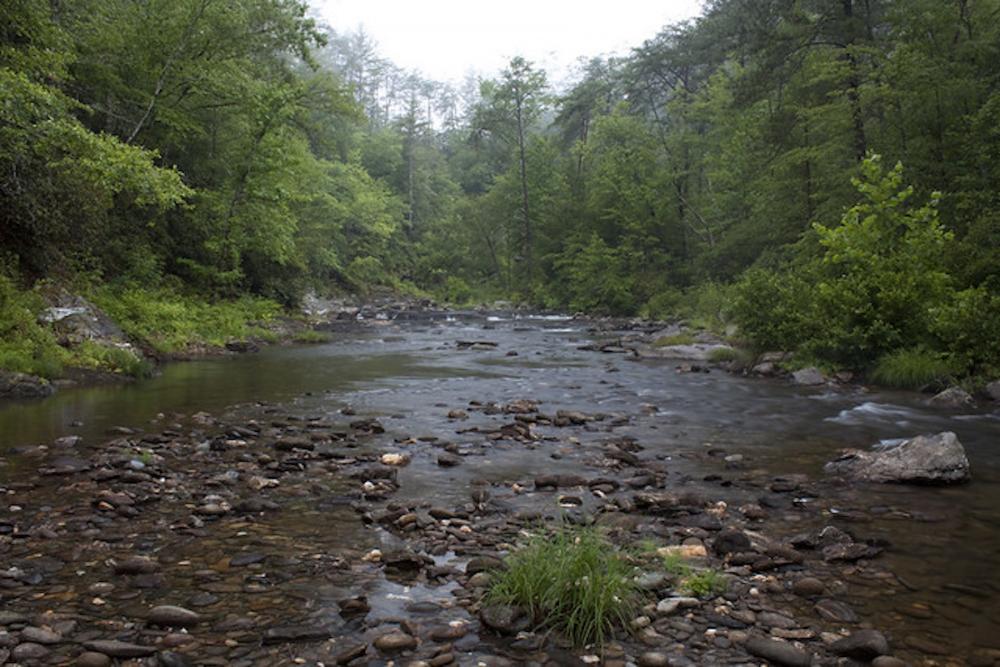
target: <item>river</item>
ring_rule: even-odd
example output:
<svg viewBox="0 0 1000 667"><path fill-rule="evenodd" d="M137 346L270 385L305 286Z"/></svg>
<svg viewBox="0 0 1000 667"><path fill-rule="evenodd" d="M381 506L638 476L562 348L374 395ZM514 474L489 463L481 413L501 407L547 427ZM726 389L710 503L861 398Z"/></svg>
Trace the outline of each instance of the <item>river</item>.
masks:
<svg viewBox="0 0 1000 667"><path fill-rule="evenodd" d="M966 655L976 649L1000 649L1000 470L1000 411L986 408L956 412L928 408L919 394L856 388L801 388L782 380L741 378L716 370L709 373L677 373L671 360L640 360L578 349L595 338L614 334L591 332L586 323L555 316L484 315L465 313L404 322L382 322L335 332L330 342L317 345L267 348L259 353L167 365L155 378L127 385L68 389L45 401L0 404L0 483L10 483L29 473L34 459L16 451L71 434L98 443L113 426L144 428L198 412L244 419L270 411L343 422L343 412L378 417L390 437L452 440L478 455L477 463L444 469L416 448L413 464L401 470L399 500L418 499L437 505L463 501L474 478L496 481L530 479L540 471L581 469L587 459L571 447L563 447L554 458L549 448L486 447L472 436L456 435L457 425L443 416L474 401L504 403L521 399L536 400L547 413L561 409L608 414L622 421L615 433L632 436L687 483L703 485L734 502L754 497L761 480L802 475L813 481L812 492L795 501L817 508L805 518L791 518L780 526L788 535L829 521L886 547L882 563L909 586L887 595L859 588L848 595L862 616L900 637L923 637L949 654ZM846 486L826 479L821 467L843 447L868 448L882 441L947 430L955 432L969 453L973 482L949 488L862 485ZM296 521L269 526L292 542L315 532L309 521L342 521L346 532L352 519L306 511ZM457 349L456 339L495 342L493 349Z"/></svg>

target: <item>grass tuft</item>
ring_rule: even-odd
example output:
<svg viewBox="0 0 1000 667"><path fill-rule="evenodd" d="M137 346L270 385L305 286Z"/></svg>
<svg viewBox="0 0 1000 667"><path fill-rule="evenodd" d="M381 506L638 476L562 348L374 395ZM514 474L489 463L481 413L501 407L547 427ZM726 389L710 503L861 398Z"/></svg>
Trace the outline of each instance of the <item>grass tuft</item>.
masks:
<svg viewBox="0 0 1000 667"><path fill-rule="evenodd" d="M690 333L680 333L673 335L660 337L653 342L654 346L658 347L662 347L682 345L690 345L696 342L694 335Z"/></svg>
<svg viewBox="0 0 1000 667"><path fill-rule="evenodd" d="M324 332L312 330L307 330L295 334L294 341L298 343L313 344L318 344L330 342L331 336Z"/></svg>
<svg viewBox="0 0 1000 667"><path fill-rule="evenodd" d="M928 385L947 382L952 374L950 366L940 355L920 348L900 350L884 356L879 360L871 376L873 381L882 385L897 388L918 390Z"/></svg>
<svg viewBox="0 0 1000 667"><path fill-rule="evenodd" d="M633 568L622 554L604 537L594 529L566 529L552 534L538 535L507 558L508 569L498 574L487 595L486 602L520 606L527 610L538 625L561 633L575 645L603 644L617 628L627 628L637 604L638 592L633 577Z"/></svg>
<svg viewBox="0 0 1000 667"><path fill-rule="evenodd" d="M728 581L725 575L711 568L697 569L690 565L680 553L672 552L666 554L663 558L663 567L666 572L675 579L676 589L680 592L695 597L704 598L724 593L728 587Z"/></svg>

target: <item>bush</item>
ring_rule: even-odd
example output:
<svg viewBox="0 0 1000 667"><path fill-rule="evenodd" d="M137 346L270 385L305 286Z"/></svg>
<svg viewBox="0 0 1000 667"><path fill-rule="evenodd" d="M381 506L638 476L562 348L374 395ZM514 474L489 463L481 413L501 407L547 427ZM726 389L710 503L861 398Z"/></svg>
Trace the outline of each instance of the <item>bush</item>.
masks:
<svg viewBox="0 0 1000 667"><path fill-rule="evenodd" d="M329 342L331 340L331 336L324 332L312 330L307 330L295 334L294 338L295 342L307 344L320 344Z"/></svg>
<svg viewBox="0 0 1000 667"><path fill-rule="evenodd" d="M517 605L528 610L538 625L559 631L576 645L601 644L618 628L628 628L639 594L633 578L633 569L622 554L595 530L564 530L551 535L539 535L507 558L508 570L498 574L487 596L486 603Z"/></svg>
<svg viewBox="0 0 1000 667"><path fill-rule="evenodd" d="M252 324L266 322L279 314L281 306L270 300L246 296L236 300L210 302L197 297L182 295L166 289L148 289L135 286L121 288L106 287L93 293L92 298L130 337L145 343L158 352L169 354L200 345L221 346L230 340L247 338L254 330Z"/></svg>
<svg viewBox="0 0 1000 667"><path fill-rule="evenodd" d="M674 288L667 287L656 292L648 301L642 310L641 315L646 318L656 320L668 320L679 316L682 311L685 300L685 295L681 290Z"/></svg>
<svg viewBox="0 0 1000 667"><path fill-rule="evenodd" d="M68 355L58 344L52 331L38 323L38 315L44 307L44 302L35 292L19 290L9 278L0 273L0 369L52 378L60 375Z"/></svg>
<svg viewBox="0 0 1000 667"><path fill-rule="evenodd" d="M872 380L879 384L896 388L917 390L932 384L946 381L952 374L950 365L940 354L921 348L914 348L895 351L882 357L872 373Z"/></svg>
<svg viewBox="0 0 1000 667"><path fill-rule="evenodd" d="M936 192L924 206L910 205L913 189L902 185L902 165L883 171L878 156L871 156L861 164L861 177L852 181L862 196L861 201L846 211L838 225L831 227L814 224L822 255L804 264L778 272L759 269L748 271L737 286L734 310L743 331L757 345L766 349L796 350L806 356L837 366L864 368L877 359L898 349L931 342L929 333L933 313L952 296L951 278L945 270L944 259L953 236L940 225L937 206L940 196Z"/></svg>
<svg viewBox="0 0 1000 667"><path fill-rule="evenodd" d="M653 344L656 347L661 347L685 345L690 345L696 342L695 336L690 333L685 332L673 335L660 337L655 340Z"/></svg>
<svg viewBox="0 0 1000 667"><path fill-rule="evenodd" d="M635 281L623 251L609 246L597 234L593 234L587 242L575 242L565 256L557 261L557 267L562 274L570 300L569 305L572 309L595 314L620 315L630 315L636 312L637 306L634 295Z"/></svg>
<svg viewBox="0 0 1000 667"><path fill-rule="evenodd" d="M959 373L993 379L1000 376L1000 305L1000 297L990 293L983 287L959 291L954 297L934 311L931 329L938 339L940 348L946 351L951 367Z"/></svg>

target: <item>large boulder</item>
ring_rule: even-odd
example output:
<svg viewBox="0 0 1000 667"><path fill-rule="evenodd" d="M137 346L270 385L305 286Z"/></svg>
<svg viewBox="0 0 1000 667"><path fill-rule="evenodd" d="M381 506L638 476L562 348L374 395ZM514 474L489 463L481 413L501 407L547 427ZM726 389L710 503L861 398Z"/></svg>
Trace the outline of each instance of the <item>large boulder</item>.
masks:
<svg viewBox="0 0 1000 667"><path fill-rule="evenodd" d="M985 390L988 396L995 401L1000 401L1000 380L996 380L987 384Z"/></svg>
<svg viewBox="0 0 1000 667"><path fill-rule="evenodd" d="M963 447L954 432L943 432L935 435L922 435L904 441L899 445L880 451L844 450L839 458L827 464L825 468L827 472L844 475L862 481L924 484L941 484L967 481L970 476L970 466Z"/></svg>
<svg viewBox="0 0 1000 667"><path fill-rule="evenodd" d="M23 399L30 398L43 398L54 394L54 387L49 381L39 377L23 373L0 370L0 399L7 398Z"/></svg>
<svg viewBox="0 0 1000 667"><path fill-rule="evenodd" d="M814 367L810 367L793 372L793 380L796 384L804 386L817 386L827 383L828 379L821 371Z"/></svg>
<svg viewBox="0 0 1000 667"><path fill-rule="evenodd" d="M937 394L928 400L928 404L935 407L952 408L956 408L970 407L974 405L974 399L969 393L958 387L950 387Z"/></svg>

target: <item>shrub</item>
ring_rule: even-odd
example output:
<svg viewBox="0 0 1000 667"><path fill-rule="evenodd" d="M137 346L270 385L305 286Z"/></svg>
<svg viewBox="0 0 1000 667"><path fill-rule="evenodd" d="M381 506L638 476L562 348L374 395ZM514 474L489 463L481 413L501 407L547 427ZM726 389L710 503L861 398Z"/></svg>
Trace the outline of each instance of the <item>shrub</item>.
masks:
<svg viewBox="0 0 1000 667"><path fill-rule="evenodd" d="M26 373L51 378L60 375L68 354L59 346L52 332L38 322L38 315L44 306L44 302L35 292L19 290L11 280L0 273L0 369Z"/></svg>
<svg viewBox="0 0 1000 667"><path fill-rule="evenodd" d="M603 642L618 628L627 628L637 602L638 592L632 577L633 569L620 552L596 531L576 529L538 536L507 558L508 569L498 575L488 593L486 602L515 605L525 608L539 625L559 631L577 646Z"/></svg>
<svg viewBox="0 0 1000 667"><path fill-rule="evenodd" d="M931 329L938 339L940 347L945 350L952 367L956 372L993 379L1000 375L1000 301L999 297L981 287L961 291L945 304L934 311Z"/></svg>
<svg viewBox="0 0 1000 667"><path fill-rule="evenodd" d="M626 254L623 250L609 246L599 235L593 234L586 243L578 241L572 244L571 248L557 263L557 267L564 277L563 281L569 294L571 308L588 313L618 315L629 315L636 312L637 306L634 295L635 279L628 265Z"/></svg>
<svg viewBox="0 0 1000 667"><path fill-rule="evenodd" d="M921 348L915 348L895 351L882 357L872 373L872 380L882 385L904 389L919 389L937 382L942 382L948 379L952 373L950 365L940 354Z"/></svg>

